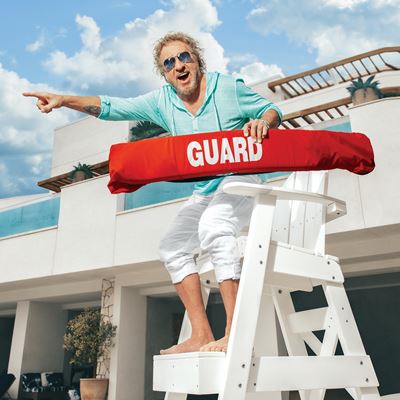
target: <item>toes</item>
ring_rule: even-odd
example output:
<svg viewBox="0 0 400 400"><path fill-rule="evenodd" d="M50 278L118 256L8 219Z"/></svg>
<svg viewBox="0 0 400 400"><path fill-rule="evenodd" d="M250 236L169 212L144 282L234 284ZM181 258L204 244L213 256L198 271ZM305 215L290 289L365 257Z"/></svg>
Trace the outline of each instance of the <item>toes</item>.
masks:
<svg viewBox="0 0 400 400"><path fill-rule="evenodd" d="M173 346L167 349L164 349L160 350L160 355L164 355L173 353L176 347L177 346Z"/></svg>

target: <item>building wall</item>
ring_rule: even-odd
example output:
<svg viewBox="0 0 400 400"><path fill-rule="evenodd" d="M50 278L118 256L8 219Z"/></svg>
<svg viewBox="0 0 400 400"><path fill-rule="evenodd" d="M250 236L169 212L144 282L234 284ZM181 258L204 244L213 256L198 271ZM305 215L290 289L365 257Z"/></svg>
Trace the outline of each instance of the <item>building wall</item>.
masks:
<svg viewBox="0 0 400 400"><path fill-rule="evenodd" d="M400 146L399 123L400 97L392 97L354 107L349 111L353 130L365 133L370 139L374 150L376 167L372 173L364 177L359 177L359 185L363 208L365 227L372 227L400 223L400 215L398 205L400 201L400 188L399 184L400 164Z"/></svg>
<svg viewBox="0 0 400 400"><path fill-rule="evenodd" d="M5 238L0 240L0 262L2 273L0 278L0 282L7 282L18 281L37 277L50 276L53 270L55 249L57 234L57 228L46 229L30 234L22 234L12 237Z"/></svg>
<svg viewBox="0 0 400 400"><path fill-rule="evenodd" d="M400 242L400 214L398 210L400 199L399 173L400 169L400 137L398 133L398 111L400 107L400 97L393 97L367 103L351 108L349 113L352 131L365 133L370 139L375 155L375 170L368 175L360 176L340 170L329 171L328 194L346 201L347 205L347 215L329 223L327 227L327 253L337 255L341 260L342 268L346 276L397 270L400 266L400 254L398 246Z"/></svg>
<svg viewBox="0 0 400 400"><path fill-rule="evenodd" d="M108 177L103 176L71 185L62 190L58 228L53 273L57 274L101 267L112 265L116 215L117 209L116 203L117 197L111 195L106 186Z"/></svg>
<svg viewBox="0 0 400 400"><path fill-rule="evenodd" d="M71 171L73 165L78 165L78 162L92 164L107 160L110 146L114 143L123 142L127 141L129 133L129 121L116 121L110 122L97 119L93 117L85 117L85 118L56 129L54 135L54 139L52 165L52 170L51 175L54 176Z"/></svg>

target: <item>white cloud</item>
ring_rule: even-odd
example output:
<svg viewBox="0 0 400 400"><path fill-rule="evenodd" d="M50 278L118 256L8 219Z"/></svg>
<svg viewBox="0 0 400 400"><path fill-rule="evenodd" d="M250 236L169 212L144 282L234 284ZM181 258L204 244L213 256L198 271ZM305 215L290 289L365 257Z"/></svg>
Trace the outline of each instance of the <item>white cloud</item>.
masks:
<svg viewBox="0 0 400 400"><path fill-rule="evenodd" d="M234 72L233 75L239 77L243 78L246 84L249 85L258 81L266 79L273 76L279 75L283 76L281 68L274 64L272 65L267 65L260 62L255 62L241 67L239 72Z"/></svg>
<svg viewBox="0 0 400 400"><path fill-rule="evenodd" d="M316 62L322 65L325 61L329 61L339 57L339 53L343 57L349 55L353 55L377 48L381 47L381 43L377 40L373 38L365 37L357 32L347 32L342 26L335 26L331 28L327 28L325 31L321 31L313 37L310 38L310 43L313 48L317 49L318 55ZM340 50L339 50L336 43L341 43ZM333 42L332 38L336 38Z"/></svg>
<svg viewBox="0 0 400 400"><path fill-rule="evenodd" d="M252 11L248 14L247 19L251 28L260 33L267 36L271 34L285 34L291 42L308 46L311 51L315 51L317 63L322 64L376 48L391 45L396 45L398 41L398 29L400 18L400 0L304 0L296 3L296 12L293 12L293 0L259 0Z"/></svg>
<svg viewBox="0 0 400 400"><path fill-rule="evenodd" d="M101 42L100 30L95 21L90 17L77 15L76 20L77 25L82 29L81 38L84 47L87 51L95 53L99 50Z"/></svg>
<svg viewBox="0 0 400 400"><path fill-rule="evenodd" d="M334 7L340 9L351 9L360 4L368 2L368 0L323 0L326 5Z"/></svg>
<svg viewBox="0 0 400 400"><path fill-rule="evenodd" d="M196 37L204 49L208 69L226 72L229 60L224 54L224 50L211 33L220 23L216 9L210 1L200 0L171 0L169 10L159 9L145 18L137 18L125 24L123 28L116 36L109 38L103 38L95 21L90 16L77 16L76 21L82 31L81 38L83 46L78 52L70 56L59 50L52 53L46 63L47 68L54 74L61 76L69 82L71 88L92 93L107 92L112 94L123 95L133 95L159 87L163 81L155 76L153 66L152 49L155 41L169 31L184 31Z"/></svg>
<svg viewBox="0 0 400 400"><path fill-rule="evenodd" d="M37 40L31 43L26 46L26 50L29 52L35 52L42 48L45 44L46 40L44 33L42 32Z"/></svg>
<svg viewBox="0 0 400 400"><path fill-rule="evenodd" d="M6 197L36 190L36 182L49 176L50 172L50 162L53 139L53 129L77 117L74 111L59 110L46 116L40 113L35 106L35 100L22 97L22 91L57 91L45 84L34 84L21 77L17 73L7 70L0 65L0 157L1 161L0 170L0 197Z"/></svg>

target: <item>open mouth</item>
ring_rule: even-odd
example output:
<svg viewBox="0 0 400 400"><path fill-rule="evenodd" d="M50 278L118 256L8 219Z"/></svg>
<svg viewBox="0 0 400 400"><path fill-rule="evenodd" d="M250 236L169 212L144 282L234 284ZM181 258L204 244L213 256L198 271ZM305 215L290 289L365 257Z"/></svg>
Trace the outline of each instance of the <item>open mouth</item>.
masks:
<svg viewBox="0 0 400 400"><path fill-rule="evenodd" d="M181 74L176 78L181 81L186 81L189 76L189 72L185 72L185 73Z"/></svg>

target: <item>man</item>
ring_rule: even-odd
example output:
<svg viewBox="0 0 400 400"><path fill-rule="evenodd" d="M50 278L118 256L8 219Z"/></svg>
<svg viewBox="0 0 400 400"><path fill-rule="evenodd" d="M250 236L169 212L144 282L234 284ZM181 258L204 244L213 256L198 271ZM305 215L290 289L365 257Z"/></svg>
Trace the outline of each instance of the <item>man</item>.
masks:
<svg viewBox="0 0 400 400"><path fill-rule="evenodd" d="M252 198L225 194L222 190L222 184L228 181L261 182L257 175L221 177L196 183L193 195L182 207L160 245L160 256L170 274L178 294L187 310L192 328L192 335L187 341L162 351L163 354L197 351L226 351L240 276L240 263L236 241L241 229L248 223L253 203ZM281 117L279 109L244 85L243 81L223 74L206 72L202 52L197 41L184 33L169 33L158 41L154 48L154 60L157 71L163 76L167 83L163 88L138 97L129 99L83 96L68 96L45 93L24 93L24 96L36 96L38 109L46 114L55 108L68 107L107 120L148 120L158 124L173 135L236 129L244 128L244 136L251 135L255 141L261 142L266 136L269 127L278 127ZM199 247L210 254L220 289L227 317L225 336L215 342L202 301L198 270L192 254Z"/></svg>

